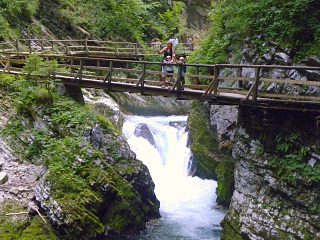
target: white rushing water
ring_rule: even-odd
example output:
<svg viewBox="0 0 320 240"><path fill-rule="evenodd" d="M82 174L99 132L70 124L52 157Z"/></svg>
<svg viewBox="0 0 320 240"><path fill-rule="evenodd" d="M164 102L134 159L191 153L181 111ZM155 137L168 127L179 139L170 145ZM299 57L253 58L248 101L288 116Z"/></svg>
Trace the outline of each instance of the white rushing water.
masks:
<svg viewBox="0 0 320 240"><path fill-rule="evenodd" d="M191 154L190 150L187 146L187 134L185 130L187 116L155 117L128 116L123 127L123 132L131 148L136 154L138 159L144 162L148 168L155 184L155 193L160 202L160 207L161 219L155 221L149 226L147 230L137 236L134 236L129 239L156 239L203 240L220 239L220 235L221 229L219 224L226 213L215 208L216 204L216 196L215 192L216 186L216 182L211 180L203 180L197 177L188 176L188 164ZM146 139L142 137L137 137L134 133L136 128L143 123L147 125L153 137L153 145Z"/></svg>

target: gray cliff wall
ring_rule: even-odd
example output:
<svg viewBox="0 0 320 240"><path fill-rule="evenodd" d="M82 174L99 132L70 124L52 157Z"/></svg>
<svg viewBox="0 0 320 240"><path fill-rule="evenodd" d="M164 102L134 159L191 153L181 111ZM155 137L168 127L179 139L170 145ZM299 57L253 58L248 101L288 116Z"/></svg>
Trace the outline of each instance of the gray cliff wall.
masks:
<svg viewBox="0 0 320 240"><path fill-rule="evenodd" d="M214 132L214 149L218 150L220 162L230 162L234 168L234 186L230 179L230 171L221 171L220 164L214 169L218 182L218 201L221 195L228 190L233 190L229 211L222 223L224 229L222 239L306 239L320 239L320 230L319 225L320 211L320 186L319 123L316 119L319 113L298 112L290 111L274 111L263 109L223 106L210 106L210 125ZM243 51L243 57L240 62L244 64L268 64L289 65L293 62L287 53L279 51L275 49L261 58L257 56L255 49L245 47ZM258 89L271 93L291 93L314 96L320 96L319 88L313 87L294 87L290 84L274 84L266 85L262 83ZM320 76L320 72L310 71L301 72L293 71L267 71L260 74L265 77L318 81ZM320 66L320 60L314 56L305 61L304 65ZM253 71L249 70L243 73L243 77L253 77ZM230 76L234 73L222 73ZM210 161L217 161L213 157ZM222 82L222 86L226 83Z"/></svg>
<svg viewBox="0 0 320 240"><path fill-rule="evenodd" d="M319 143L320 130L316 128L315 114L272 112L273 125L265 124L266 112L261 113L250 109L241 110L239 115L241 119L236 132L235 142L232 153L236 161L235 172L235 189L229 211L222 223L224 230L222 239L320 239L320 227L318 223L320 218L319 205L320 196L319 171L320 158Z"/></svg>

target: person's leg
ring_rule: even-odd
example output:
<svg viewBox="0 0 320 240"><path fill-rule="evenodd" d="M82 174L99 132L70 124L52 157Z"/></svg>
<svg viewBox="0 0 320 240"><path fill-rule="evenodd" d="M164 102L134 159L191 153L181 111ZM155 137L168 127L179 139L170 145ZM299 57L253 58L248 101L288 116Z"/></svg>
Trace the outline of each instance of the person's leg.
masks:
<svg viewBox="0 0 320 240"><path fill-rule="evenodd" d="M162 74L161 77L162 83L163 83L162 87L165 87L166 85L166 75ZM166 73L166 66L164 66L166 65L162 66L162 73Z"/></svg>
<svg viewBox="0 0 320 240"><path fill-rule="evenodd" d="M180 85L181 83L181 88L179 89L184 90L185 78L184 76L181 76L181 80Z"/></svg>
<svg viewBox="0 0 320 240"><path fill-rule="evenodd" d="M173 76L171 75L169 75L168 78L168 83L171 84L172 82L172 80ZM173 71L167 71L167 73L173 73Z"/></svg>
<svg viewBox="0 0 320 240"><path fill-rule="evenodd" d="M185 83L185 77L183 76L181 76L181 81L184 86Z"/></svg>

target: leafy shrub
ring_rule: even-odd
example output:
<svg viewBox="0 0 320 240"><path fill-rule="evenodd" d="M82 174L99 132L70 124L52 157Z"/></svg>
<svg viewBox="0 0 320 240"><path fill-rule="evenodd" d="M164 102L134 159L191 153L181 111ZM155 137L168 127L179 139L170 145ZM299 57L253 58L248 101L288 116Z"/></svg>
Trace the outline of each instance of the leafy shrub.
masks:
<svg viewBox="0 0 320 240"><path fill-rule="evenodd" d="M55 75L56 72L59 67L59 65L56 59L48 61L46 61L38 55L36 54L32 54L34 55L30 55L26 61L25 65L23 68L23 72L29 74L38 74L45 75L50 77Z"/></svg>
<svg viewBox="0 0 320 240"><path fill-rule="evenodd" d="M282 181L293 183L296 183L301 177L308 181L312 183L320 183L320 165L312 166L308 163L308 159L310 159L309 153L309 149L301 145L301 136L298 134L284 135L286 134L280 134L276 136L276 141L277 145L276 148L280 156L274 158L274 160L270 162L270 166L274 169Z"/></svg>
<svg viewBox="0 0 320 240"><path fill-rule="evenodd" d="M192 58L193 63L213 64L224 63L228 63L231 55L241 55L242 45L247 44L258 49L261 55L270 51L273 44L276 43L279 50L290 49L292 58L294 58L298 61L306 57L318 54L320 49L320 29L319 25L320 9L320 5L319 1L313 0L285 0L281 1L265 0L247 0L241 1L224 0L220 1L214 1L212 5L213 8L210 14L210 18L212 21L212 28L201 44L199 49Z"/></svg>

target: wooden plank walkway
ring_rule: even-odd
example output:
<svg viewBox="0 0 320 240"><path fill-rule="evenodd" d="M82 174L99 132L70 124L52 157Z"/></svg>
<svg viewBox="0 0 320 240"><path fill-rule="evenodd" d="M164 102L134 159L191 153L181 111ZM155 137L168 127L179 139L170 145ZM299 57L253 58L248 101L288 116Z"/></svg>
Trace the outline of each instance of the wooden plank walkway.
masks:
<svg viewBox="0 0 320 240"><path fill-rule="evenodd" d="M98 57L118 58L127 59L142 59L147 56L158 55L157 51L167 45L163 43L155 47L151 47L150 43L117 42L110 41L88 40L87 39L81 40L58 40L36 39L17 39L13 42L0 43L0 53L35 53L60 54L77 56ZM193 47L186 43L178 43L176 51L177 55L187 55L193 51Z"/></svg>
<svg viewBox="0 0 320 240"><path fill-rule="evenodd" d="M121 60L112 58L98 57L71 55L63 50L54 54L46 52L44 43L37 54L44 59L52 60L56 59L61 66L55 73L54 78L65 84L88 88L99 88L111 91L117 91L139 93L145 95L159 95L167 97L175 97L179 99L197 99L210 102L211 104L232 105L241 105L264 108L307 111L315 111L320 112L320 95L317 90L307 95L308 89L320 88L320 81L301 81L297 79L275 79L264 77L264 73L269 70L306 72L315 71L320 73L320 67L293 66L258 65L219 64L215 65L185 64L191 73L185 74L185 78L194 84L186 84L182 86L179 73L169 74L177 81L169 88L161 88L162 82L159 81L162 63L156 62ZM11 44L0 44L0 73L25 74L22 69L29 56L35 52L13 51ZM273 89L293 89L292 93L288 91L267 90L271 84L275 84L279 87ZM243 75L243 73L249 71L253 74L249 77ZM208 82L208 85L199 85L198 82ZM175 70L182 65L175 64ZM198 74L202 71L208 74ZM73 45L74 49L80 45ZM59 39L60 44L65 43ZM103 54L105 48L101 47ZM137 46L131 49L139 49ZM228 76L224 76L228 72Z"/></svg>

